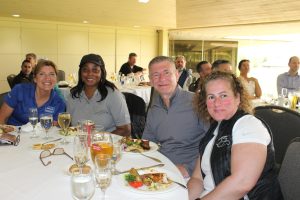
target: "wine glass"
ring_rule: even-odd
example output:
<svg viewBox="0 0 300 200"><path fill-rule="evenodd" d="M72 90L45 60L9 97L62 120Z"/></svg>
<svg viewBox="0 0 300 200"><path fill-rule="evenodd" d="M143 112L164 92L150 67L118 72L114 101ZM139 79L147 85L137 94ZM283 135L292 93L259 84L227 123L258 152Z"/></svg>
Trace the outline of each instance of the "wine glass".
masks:
<svg viewBox="0 0 300 200"><path fill-rule="evenodd" d="M286 88L282 88L281 93L282 97L284 98L288 97L288 89Z"/></svg>
<svg viewBox="0 0 300 200"><path fill-rule="evenodd" d="M75 161L78 166L80 170L81 173L82 171L82 167L87 163L88 159L88 151L87 136L84 134L80 134L74 137L73 149L74 157Z"/></svg>
<svg viewBox="0 0 300 200"><path fill-rule="evenodd" d="M44 139L47 139L45 140L49 139L48 134L49 129L52 127L53 123L53 118L52 114L47 114L48 113L44 114L41 114L40 119L41 126L45 129L45 131L46 135Z"/></svg>
<svg viewBox="0 0 300 200"><path fill-rule="evenodd" d="M70 113L64 112L60 113L59 112L58 119L58 123L61 128L62 128L64 136L66 136L63 139L61 143L63 144L67 144L69 143L66 139L66 137L68 133L68 129L71 121L71 117Z"/></svg>
<svg viewBox="0 0 300 200"><path fill-rule="evenodd" d="M90 149L91 155L91 157L94 163L95 157L98 154L108 154L110 158L112 157L113 149L112 138L110 133L106 132L98 132L96 127L96 129L92 134L91 145Z"/></svg>
<svg viewBox="0 0 300 200"><path fill-rule="evenodd" d="M38 112L37 108L29 108L29 121L33 127L33 133L31 137L32 138L36 138L39 136L36 133L36 132L35 128L37 123L38 123Z"/></svg>
<svg viewBox="0 0 300 200"><path fill-rule="evenodd" d="M71 179L72 197L76 200L87 200L91 199L94 194L95 190L95 184L94 180L93 171L90 169L89 169L83 173L76 171L72 173Z"/></svg>
<svg viewBox="0 0 300 200"><path fill-rule="evenodd" d="M103 198L101 199L105 200L105 193L107 188L110 184L112 175L110 165L110 159L109 155L105 154L98 154L95 158L95 176L97 185L101 190L103 194Z"/></svg>
<svg viewBox="0 0 300 200"><path fill-rule="evenodd" d="M112 160L112 173L114 174L116 170L116 166L117 162L121 159L121 146L119 142L114 142L113 145L113 152L111 162Z"/></svg>

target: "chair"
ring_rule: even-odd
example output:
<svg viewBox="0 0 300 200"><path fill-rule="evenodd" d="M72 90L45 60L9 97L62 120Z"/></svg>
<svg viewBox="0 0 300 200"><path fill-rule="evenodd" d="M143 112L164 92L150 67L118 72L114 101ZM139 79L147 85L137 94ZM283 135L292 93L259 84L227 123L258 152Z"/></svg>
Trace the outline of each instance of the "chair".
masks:
<svg viewBox="0 0 300 200"><path fill-rule="evenodd" d="M130 116L131 120L131 134L132 138L141 138L144 130L146 119L146 105L143 99L140 97L136 95L131 93L123 92L126 101Z"/></svg>
<svg viewBox="0 0 300 200"><path fill-rule="evenodd" d="M278 106L272 105L266 106L259 106L255 108L255 116L265 121L269 126L273 134L273 139L275 151L275 159L277 164L281 164L285 153L290 141L296 137L300 137L300 114L290 109Z"/></svg>
<svg viewBox="0 0 300 200"><path fill-rule="evenodd" d="M299 187L300 183L300 137L297 137L292 140L288 147L284 157L278 177L282 192L285 200L298 200L300 196L300 191Z"/></svg>
<svg viewBox="0 0 300 200"><path fill-rule="evenodd" d="M58 83L60 81L65 81L65 72L62 70L58 70L57 79Z"/></svg>
<svg viewBox="0 0 300 200"><path fill-rule="evenodd" d="M7 80L10 87L12 89L14 85L13 86L13 81L16 76L15 74L11 74L7 76Z"/></svg>
<svg viewBox="0 0 300 200"><path fill-rule="evenodd" d="M5 93L1 93L0 96L0 107L1 107L4 101L4 97L9 93L7 92L3 92Z"/></svg>

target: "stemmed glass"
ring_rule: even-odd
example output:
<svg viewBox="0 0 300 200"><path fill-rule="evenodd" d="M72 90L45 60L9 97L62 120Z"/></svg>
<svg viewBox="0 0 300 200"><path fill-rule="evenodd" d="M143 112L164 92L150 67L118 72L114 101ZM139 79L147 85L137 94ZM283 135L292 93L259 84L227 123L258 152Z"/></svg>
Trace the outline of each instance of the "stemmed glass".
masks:
<svg viewBox="0 0 300 200"><path fill-rule="evenodd" d="M87 200L91 199L94 194L95 190L95 185L93 173L92 169L88 169L88 171L86 171L83 173L76 171L72 173L71 181L72 195L75 200Z"/></svg>
<svg viewBox="0 0 300 200"><path fill-rule="evenodd" d="M288 89L286 88L282 88L281 93L282 97L284 98L288 97Z"/></svg>
<svg viewBox="0 0 300 200"><path fill-rule="evenodd" d="M37 123L38 123L38 112L37 108L29 108L29 121L33 127L33 136L32 134L31 138L36 138L39 136L36 133L36 132L35 128Z"/></svg>
<svg viewBox="0 0 300 200"><path fill-rule="evenodd" d="M74 155L74 157L75 161L78 166L80 170L81 173L82 171L83 166L87 163L88 159L88 151L87 136L84 134L80 134L74 137L73 149Z"/></svg>
<svg viewBox="0 0 300 200"><path fill-rule="evenodd" d="M64 136L65 136L61 143L63 144L67 144L69 143L66 139L66 137L68 133L68 129L71 121L71 117L70 113L64 112L60 113L59 112L58 119L58 123L61 128L62 128Z"/></svg>
<svg viewBox="0 0 300 200"><path fill-rule="evenodd" d="M109 186L111 182L112 173L111 172L110 163L110 159L109 155L105 154L98 154L95 158L95 176L98 187L100 188L103 194L102 199L105 200L105 194L106 190Z"/></svg>
<svg viewBox="0 0 300 200"><path fill-rule="evenodd" d="M121 159L121 146L119 142L115 142L113 143L113 147L112 160L111 158L112 164L112 169L111 169L113 174L114 174L116 170L116 166L117 162Z"/></svg>
<svg viewBox="0 0 300 200"><path fill-rule="evenodd" d="M45 140L49 139L48 132L51 127L52 127L53 123L53 118L52 114L49 114L45 113L47 114L42 114L40 117L40 121L41 125L45 130L46 135L44 139L47 139Z"/></svg>

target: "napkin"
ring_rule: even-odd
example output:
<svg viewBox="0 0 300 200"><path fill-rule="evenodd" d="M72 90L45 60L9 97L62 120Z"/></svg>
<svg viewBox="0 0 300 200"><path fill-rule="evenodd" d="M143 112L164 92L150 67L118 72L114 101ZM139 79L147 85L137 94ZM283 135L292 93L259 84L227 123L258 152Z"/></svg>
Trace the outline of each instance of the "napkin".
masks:
<svg viewBox="0 0 300 200"><path fill-rule="evenodd" d="M21 131L24 132L32 132L33 131L33 127L29 121L27 124L21 126Z"/></svg>

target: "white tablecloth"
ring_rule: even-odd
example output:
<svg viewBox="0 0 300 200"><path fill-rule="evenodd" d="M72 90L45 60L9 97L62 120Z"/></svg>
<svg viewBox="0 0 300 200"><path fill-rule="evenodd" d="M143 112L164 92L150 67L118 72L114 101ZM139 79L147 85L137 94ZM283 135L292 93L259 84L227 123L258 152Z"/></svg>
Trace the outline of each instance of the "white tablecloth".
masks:
<svg viewBox="0 0 300 200"><path fill-rule="evenodd" d="M119 89L121 92L125 92L132 93L142 98L144 98L143 99L147 105L149 104L151 95L151 87L149 86L126 86L122 87L119 87ZM59 88L59 89L66 100L70 92L70 88Z"/></svg>
<svg viewBox="0 0 300 200"><path fill-rule="evenodd" d="M44 159L46 161L51 160L51 164L47 166L43 166L39 158L40 150L33 150L32 147L33 144L45 142L42 138L44 134L39 138L35 139L30 139L30 133L21 133L21 140L19 146L0 146L0 157L1 161L0 168L0 183L1 199L10 200L63 200L72 199L70 183L70 177L67 173L68 167L74 162L65 155L50 156ZM166 192L142 194L132 191L120 184L118 177L113 176L112 182L106 193L106 200L117 200L121 199L132 200L158 199L163 200L183 200L188 199L188 191L177 185L171 190ZM117 170L124 170L133 167L140 167L152 165L157 163L145 157L138 155L123 154L121 161L117 165ZM174 164L170 162L167 158L158 152L149 153L149 154L162 160L165 165L163 169L171 172L176 175L175 179L181 182L185 182ZM63 147L67 153L73 156L72 148L72 144L64 145L57 143L59 147ZM57 128L50 129L50 136L57 138L62 137L57 134ZM99 188L96 188L96 191L92 199L100 199L102 194ZM72 138L67 139L72 140Z"/></svg>

